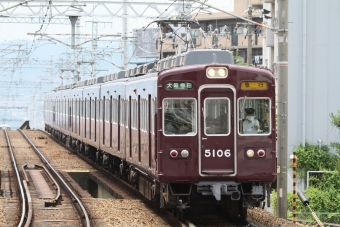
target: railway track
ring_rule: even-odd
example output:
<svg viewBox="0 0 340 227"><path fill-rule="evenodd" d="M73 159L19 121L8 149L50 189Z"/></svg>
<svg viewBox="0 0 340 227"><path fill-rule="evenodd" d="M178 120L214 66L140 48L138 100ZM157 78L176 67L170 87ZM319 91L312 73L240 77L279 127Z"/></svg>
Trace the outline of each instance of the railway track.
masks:
<svg viewBox="0 0 340 227"><path fill-rule="evenodd" d="M20 217L19 210L16 208L21 205L20 200L17 195L18 182L12 163L10 154L8 150L9 150L7 143L5 131L0 130L0 176L1 180L0 183L1 192L0 201L0 226L13 226L18 225L19 221L18 217Z"/></svg>
<svg viewBox="0 0 340 227"><path fill-rule="evenodd" d="M93 166L100 171L96 171L88 165L76 158L73 150L49 136L46 132L40 131L24 131L29 137L43 153L48 160L55 166L60 174L64 176L69 176L65 171L69 169L82 172L82 170L89 171L96 177L101 178L107 184L110 180L114 185L121 184L120 192L130 197L116 197L124 200L117 200L97 199L89 197L81 197L82 201L90 213L92 226L188 226L253 226L279 226L273 223L281 223L281 226L298 226L283 220L274 222L275 217L270 214L264 216L272 216L265 219L264 224L261 224L262 213L257 209L256 214L258 217L255 225L245 222L241 222L237 223L237 220L228 220L224 217L216 213L204 214L198 212L191 214L186 213L182 222L178 221L176 217L176 212L171 213L164 210L144 208L151 207L150 202L145 202L148 206L145 205L135 198L144 199L136 189L122 180L119 184L119 179L98 165ZM5 142L5 135L4 131L0 131L0 150L1 154L0 161L1 188L0 205L0 226L16 226L19 220L20 215L18 209L21 202L17 195L17 181L13 174L14 172L12 164L9 158L8 146ZM17 139L15 139L14 151L19 150L20 155L25 157L30 163L37 163L38 156L32 155L26 151L20 151L23 149L33 149L26 143L22 145L18 143ZM40 226L51 226L57 218L56 217L40 221ZM64 219L62 226L74 226L74 223L69 220ZM45 212L55 208L54 213L58 212L55 207L44 207L44 205L39 205ZM64 199L63 204L70 204L62 191L61 193ZM69 207L62 208L59 204L60 211L68 212ZM81 158L92 164L88 158L81 155ZM13 131L8 134L17 134L14 138L18 136L18 132ZM25 171L36 166L28 165ZM54 141L64 147L55 144ZM46 201L53 201L51 198ZM119 186L114 186L115 190ZM131 191L137 191L133 194ZM139 219L139 222L134 221ZM32 224L31 226L37 226Z"/></svg>
<svg viewBox="0 0 340 227"><path fill-rule="evenodd" d="M63 146L67 150L75 154L94 168L98 170L102 175L113 180L118 187L123 189L130 196L134 197L143 201L150 207L156 211L169 225L174 226L202 227L213 226L222 226L235 227L252 227L256 226L244 220L240 220L236 219L230 220L216 213L211 213L204 215L195 213L195 211L189 213L192 213L183 219L179 220L178 212L161 209L157 208L157 204L153 204L149 201L134 187L111 173L106 169L98 165L93 162L87 157L75 151L71 148L66 146L66 145L55 138L54 137L50 137L56 142ZM49 136L48 132L42 131L44 133Z"/></svg>
<svg viewBox="0 0 340 227"><path fill-rule="evenodd" d="M58 225L63 226L91 226L88 214L81 202L60 176L53 168L40 152L22 131L3 131L6 137L8 150L13 164L13 169L16 174L21 198L21 214L19 215L18 226L54 226ZM17 190L11 184L12 191ZM9 162L7 160L3 162Z"/></svg>

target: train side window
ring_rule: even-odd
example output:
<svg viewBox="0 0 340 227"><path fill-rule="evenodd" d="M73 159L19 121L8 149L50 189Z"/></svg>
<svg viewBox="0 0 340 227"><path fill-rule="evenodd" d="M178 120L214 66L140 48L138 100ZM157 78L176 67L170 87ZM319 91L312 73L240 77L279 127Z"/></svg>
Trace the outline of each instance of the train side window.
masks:
<svg viewBox="0 0 340 227"><path fill-rule="evenodd" d="M204 133L211 136L228 135L230 132L230 114L229 116L230 110L230 103L229 99L225 98L208 98L204 100Z"/></svg>
<svg viewBox="0 0 340 227"><path fill-rule="evenodd" d="M269 98L252 98L246 97L248 98L240 98L238 101L238 105L239 111L238 115L239 123L239 133L241 134L252 135L263 134L267 135L270 134L271 122L271 103Z"/></svg>
<svg viewBox="0 0 340 227"><path fill-rule="evenodd" d="M125 99L121 99L121 119L120 117L121 123L120 122L121 126L125 126L126 123L125 120L126 122L125 118L126 118L125 114L125 110L126 106L125 108L126 103Z"/></svg>
<svg viewBox="0 0 340 227"><path fill-rule="evenodd" d="M150 130L153 135L155 130L154 131L155 124L154 126L155 121L154 123L155 119L154 120L155 112L155 108L156 110L155 103L155 98L150 99L152 100L151 103L152 101L151 106L150 115L151 113L150 120L151 120L150 125L151 129Z"/></svg>
<svg viewBox="0 0 340 227"><path fill-rule="evenodd" d="M147 119L148 115L147 110L147 101L145 98L143 101L143 131L146 132L147 130L147 126L146 128L147 123Z"/></svg>
<svg viewBox="0 0 340 227"><path fill-rule="evenodd" d="M118 100L119 99L115 98L113 99L112 100L112 122L117 124L118 122L117 123L118 115Z"/></svg>
<svg viewBox="0 0 340 227"><path fill-rule="evenodd" d="M144 123L144 131L146 132L148 128L147 129L148 118L149 120L148 105L148 101L149 100L145 99L144 104L144 110L145 116L144 120L145 118Z"/></svg>
<svg viewBox="0 0 340 227"><path fill-rule="evenodd" d="M68 127L72 127L72 104L73 104L72 100L68 99L67 101L68 109Z"/></svg>
<svg viewBox="0 0 340 227"><path fill-rule="evenodd" d="M85 108L86 112L85 116L88 120L90 118L91 108L90 102L91 98L89 99L85 99Z"/></svg>
<svg viewBox="0 0 340 227"><path fill-rule="evenodd" d="M196 100L192 98L179 98L175 99L163 99L163 131L164 135L185 135L192 136L196 134L196 124L197 120L196 117L197 113L196 108Z"/></svg>
<svg viewBox="0 0 340 227"><path fill-rule="evenodd" d="M133 98L131 101L131 128L134 129L135 129L135 101Z"/></svg>
<svg viewBox="0 0 340 227"><path fill-rule="evenodd" d="M95 100L93 99L91 99L91 119L93 119L94 121L95 115L95 109L96 111L95 106Z"/></svg>
<svg viewBox="0 0 340 227"><path fill-rule="evenodd" d="M138 122L137 122L139 115L137 118L138 112L138 106L139 104L137 99L134 99L134 110L133 119L134 117L133 121L134 123L133 128L136 129L137 129L137 126Z"/></svg>
<svg viewBox="0 0 340 227"><path fill-rule="evenodd" d="M53 122L57 121L56 120L56 113L55 109L56 109L54 105L53 107Z"/></svg>

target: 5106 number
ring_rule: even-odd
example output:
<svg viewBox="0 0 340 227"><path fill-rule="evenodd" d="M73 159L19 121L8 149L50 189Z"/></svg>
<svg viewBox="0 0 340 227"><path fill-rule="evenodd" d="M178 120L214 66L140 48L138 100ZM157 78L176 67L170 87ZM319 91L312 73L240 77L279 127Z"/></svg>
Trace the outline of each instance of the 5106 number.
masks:
<svg viewBox="0 0 340 227"><path fill-rule="evenodd" d="M213 149L214 150L206 149L205 150L205 154L204 152L205 157L227 157L227 158L231 156L231 151L228 149L224 151L220 149L216 151Z"/></svg>

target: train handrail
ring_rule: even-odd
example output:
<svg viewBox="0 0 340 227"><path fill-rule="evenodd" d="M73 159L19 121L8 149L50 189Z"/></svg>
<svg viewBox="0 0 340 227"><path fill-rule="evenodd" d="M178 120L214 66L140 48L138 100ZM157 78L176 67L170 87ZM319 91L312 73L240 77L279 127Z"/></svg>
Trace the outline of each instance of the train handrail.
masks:
<svg viewBox="0 0 340 227"><path fill-rule="evenodd" d="M83 217L85 220L85 225L88 227L90 227L90 220L86 210L84 206L80 200L77 195L74 194L74 193L67 184L57 172L50 164L44 156L43 156L32 142L22 130L18 129L26 139L32 147L36 153L40 156L42 160L59 180L60 181L61 181L65 188L72 196L76 202L79 206L83 215Z"/></svg>

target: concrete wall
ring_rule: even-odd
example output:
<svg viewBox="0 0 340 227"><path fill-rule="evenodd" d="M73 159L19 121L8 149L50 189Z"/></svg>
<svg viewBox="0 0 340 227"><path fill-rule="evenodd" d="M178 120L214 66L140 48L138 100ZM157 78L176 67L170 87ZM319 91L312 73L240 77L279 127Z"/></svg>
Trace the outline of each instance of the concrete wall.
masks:
<svg viewBox="0 0 340 227"><path fill-rule="evenodd" d="M288 85L289 89L288 98L289 105L288 114L288 155L292 153L294 148L304 141L316 144L320 140L327 145L331 142L336 141L340 142L339 130L331 125L330 120L330 113L336 113L340 108L340 91L339 87L340 83L339 61L340 45L340 31L339 27L340 15L337 10L340 8L340 1L336 0L306 0L306 14L305 19L303 14L304 4L303 0L289 1L289 58L288 56L289 65L288 76L289 80ZM304 53L303 49L303 28L304 22L306 27L306 49ZM303 69L305 69L305 83L303 83ZM305 101L305 114L303 114L303 101ZM302 64L304 56L306 60L306 65ZM303 84L305 84L305 94L303 94Z"/></svg>

